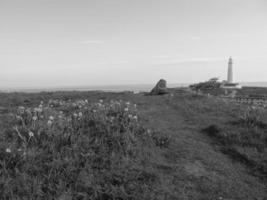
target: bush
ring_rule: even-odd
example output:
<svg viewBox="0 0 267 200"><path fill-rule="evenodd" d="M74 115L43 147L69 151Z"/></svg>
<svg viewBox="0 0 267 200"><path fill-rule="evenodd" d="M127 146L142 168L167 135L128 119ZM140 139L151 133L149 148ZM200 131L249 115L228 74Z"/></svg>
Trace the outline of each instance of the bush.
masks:
<svg viewBox="0 0 267 200"><path fill-rule="evenodd" d="M153 194L152 185L159 182L157 175L151 169L148 152L145 147L153 147L153 140L148 131L139 125L137 107L127 102L112 101L106 104L102 100L90 105L87 100L72 101L52 100L46 105L42 102L38 107L34 108L19 107L11 124L13 128L5 132L5 137L0 142L0 167L1 171L0 194L0 199L56 199L148 199ZM157 145L162 146L166 145L166 139L159 137Z"/></svg>
<svg viewBox="0 0 267 200"><path fill-rule="evenodd" d="M238 123L245 125L250 128L258 127L261 128L266 128L266 124L262 121L263 115L263 113L261 109L253 106L250 107L249 107L241 114L240 114Z"/></svg>
<svg viewBox="0 0 267 200"><path fill-rule="evenodd" d="M218 136L220 132L220 130L218 126L216 125L211 125L207 127L203 129L202 128L202 132L204 132L208 134L210 136Z"/></svg>
<svg viewBox="0 0 267 200"><path fill-rule="evenodd" d="M171 137L166 135L164 135L160 132L154 131L152 135L153 140L155 144L155 145L161 148L166 148L170 145Z"/></svg>

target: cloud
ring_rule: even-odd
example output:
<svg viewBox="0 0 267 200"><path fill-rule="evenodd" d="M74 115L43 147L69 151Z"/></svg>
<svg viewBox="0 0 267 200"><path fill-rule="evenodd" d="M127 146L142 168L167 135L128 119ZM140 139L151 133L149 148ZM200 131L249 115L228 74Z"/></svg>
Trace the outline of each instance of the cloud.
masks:
<svg viewBox="0 0 267 200"><path fill-rule="evenodd" d="M129 61L123 60L120 60L116 61L103 61L96 64L98 65L118 65L129 64Z"/></svg>
<svg viewBox="0 0 267 200"><path fill-rule="evenodd" d="M194 58L186 58L180 59L176 58L160 60L154 60L152 64L180 64L191 63L214 62L223 61L227 61L227 58L213 57L203 57L197 58L198 57Z"/></svg>
<svg viewBox="0 0 267 200"><path fill-rule="evenodd" d="M199 36L191 36L191 39L194 40L200 40L202 38Z"/></svg>
<svg viewBox="0 0 267 200"><path fill-rule="evenodd" d="M104 41L100 40L85 40L80 42L82 44L104 44Z"/></svg>

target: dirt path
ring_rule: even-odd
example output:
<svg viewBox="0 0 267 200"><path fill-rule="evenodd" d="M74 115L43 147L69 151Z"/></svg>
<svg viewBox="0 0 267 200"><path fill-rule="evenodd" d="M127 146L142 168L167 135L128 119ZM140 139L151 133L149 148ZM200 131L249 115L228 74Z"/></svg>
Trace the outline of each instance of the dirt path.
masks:
<svg viewBox="0 0 267 200"><path fill-rule="evenodd" d="M257 178L251 175L246 167L240 163L234 161L226 155L217 150L209 138L201 133L198 129L199 125L193 123L182 115L180 110L167 103L166 98L162 97L146 97L151 102L150 105L141 105L142 113L146 119L147 126L152 127L164 133L172 136L172 142L169 147L161 152L170 170L167 173L166 179L169 179L170 188L177 199L201 199L205 200L212 199L226 199L231 200L243 199L254 200L252 199L262 200L267 199L266 186ZM166 170L161 173L166 175Z"/></svg>

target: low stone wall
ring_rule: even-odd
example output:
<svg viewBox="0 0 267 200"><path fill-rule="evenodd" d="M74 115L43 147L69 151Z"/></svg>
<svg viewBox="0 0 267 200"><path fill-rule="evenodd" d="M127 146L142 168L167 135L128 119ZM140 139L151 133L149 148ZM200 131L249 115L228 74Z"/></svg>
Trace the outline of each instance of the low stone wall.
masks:
<svg viewBox="0 0 267 200"><path fill-rule="evenodd" d="M232 97L234 98L228 97L221 97L224 99L228 100L232 102L244 104L255 105L266 107L267 107L267 98L263 98L247 97Z"/></svg>

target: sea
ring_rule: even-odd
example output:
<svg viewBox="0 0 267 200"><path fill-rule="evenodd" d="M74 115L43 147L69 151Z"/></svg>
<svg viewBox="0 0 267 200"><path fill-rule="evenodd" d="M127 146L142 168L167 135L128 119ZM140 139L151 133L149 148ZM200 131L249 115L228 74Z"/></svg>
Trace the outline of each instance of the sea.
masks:
<svg viewBox="0 0 267 200"><path fill-rule="evenodd" d="M65 91L93 91L114 92L122 92L126 91L139 92L149 92L156 85L154 84L134 84L130 85L114 85L84 86L63 87L55 87L43 88L45 87L39 88L30 87L20 88L0 88L0 92L20 92L33 93L44 92ZM241 82L240 84L243 86L252 87L267 87L267 82ZM169 89L170 88L176 88L187 87L192 84L190 83L172 83L168 84Z"/></svg>

